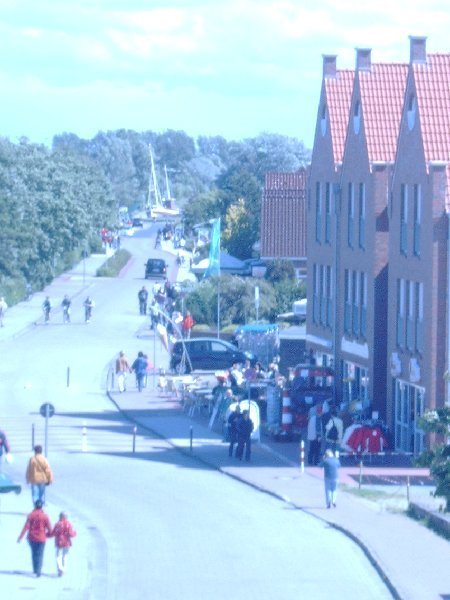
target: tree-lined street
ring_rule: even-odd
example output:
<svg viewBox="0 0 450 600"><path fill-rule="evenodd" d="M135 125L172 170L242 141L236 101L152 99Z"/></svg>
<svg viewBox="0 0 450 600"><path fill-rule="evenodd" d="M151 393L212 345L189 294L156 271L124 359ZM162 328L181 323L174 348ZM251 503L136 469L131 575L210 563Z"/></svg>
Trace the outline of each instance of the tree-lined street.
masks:
<svg viewBox="0 0 450 600"><path fill-rule="evenodd" d="M365 597L386 598L390 595L360 550L341 534L310 517L177 453L168 443L139 431L136 455L131 454L132 427L106 398L104 388L108 364L122 348L131 359L140 348L152 357L153 339L134 336L145 321L138 315L137 292L143 283L143 260L155 252L149 250L149 238L143 235L125 242L134 255L121 277L116 279L88 279L89 286L72 303L79 308L79 320L73 312L73 323L65 326L56 314L48 326L38 325L15 339L2 340L2 353L9 358L0 364L2 427L7 430L16 460L8 471L21 482L31 447L31 424L36 423L36 442L42 441L43 419L37 413L42 402L52 402L57 414L50 420L49 455L56 481L48 490L48 501L55 510L66 509L85 524L94 537L87 545L76 539L72 554L86 547L92 550L88 598L177 598L182 597L241 598L348 597L348 589L363 588ZM88 292L97 302L91 324L82 323L81 303ZM27 597L20 577L0 572L0 579L15 586L15 598ZM22 562L15 567L26 572L29 567L28 549L12 549ZM50 579L43 577L46 598L58 597ZM167 366L167 356L157 341L157 365ZM50 547L43 566L47 573L54 572ZM82 451L83 425L87 429L86 451ZM12 538L2 543L2 552L15 543ZM3 501L12 511L14 496ZM65 376L70 365L70 386Z"/></svg>

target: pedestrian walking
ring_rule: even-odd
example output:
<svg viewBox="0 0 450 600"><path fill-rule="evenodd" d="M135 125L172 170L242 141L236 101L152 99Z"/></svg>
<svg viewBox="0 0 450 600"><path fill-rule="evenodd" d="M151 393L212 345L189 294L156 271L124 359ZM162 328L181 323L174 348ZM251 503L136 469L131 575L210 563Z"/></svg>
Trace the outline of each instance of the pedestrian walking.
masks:
<svg viewBox="0 0 450 600"><path fill-rule="evenodd" d="M321 414L321 405L316 405L318 406L312 407L308 422L307 432L308 448L308 464L311 466L315 466L319 463L323 436L323 428Z"/></svg>
<svg viewBox="0 0 450 600"><path fill-rule="evenodd" d="M330 410L329 418L326 424L324 429L325 441L326 449L329 449L335 452L339 449L342 441L343 435L343 422L341 418L337 416L337 411L336 407L332 406Z"/></svg>
<svg viewBox="0 0 450 600"><path fill-rule="evenodd" d="M34 510L28 516L24 526L16 542L20 543L26 532L28 532L27 537L31 550L33 572L36 577L40 577L42 570L44 552L46 540L50 535L52 530L48 515L42 510L43 504L42 500L37 500L34 505Z"/></svg>
<svg viewBox="0 0 450 600"><path fill-rule="evenodd" d="M253 422L250 418L248 409L242 412L242 417L238 420L237 425L237 442L236 457L240 460L242 460L244 453L244 447L245 449L245 460L249 463L251 456L251 434L254 428Z"/></svg>
<svg viewBox="0 0 450 600"><path fill-rule="evenodd" d="M67 556L71 546L72 546L72 538L77 535L65 512L61 512L58 521L51 532L50 536L55 538L56 560L58 576L60 577L66 572Z"/></svg>
<svg viewBox="0 0 450 600"><path fill-rule="evenodd" d="M145 286L144 286L139 290L138 294L138 298L139 304L140 315L146 315L147 311L148 293L148 292Z"/></svg>
<svg viewBox="0 0 450 600"><path fill-rule="evenodd" d="M4 316L8 307L8 305L5 300L4 297L0 297L0 326L2 327L4 326L3 319L4 321Z"/></svg>
<svg viewBox="0 0 450 600"><path fill-rule="evenodd" d="M49 296L46 296L46 297L42 305L42 307L44 315L44 321L47 325L50 319L50 314L52 307L51 302Z"/></svg>
<svg viewBox="0 0 450 600"><path fill-rule="evenodd" d="M126 380L127 374L132 372L132 369L130 365L128 360L123 351L120 351L118 356L116 360L115 370L116 374L118 388L120 393L126 392Z"/></svg>
<svg viewBox="0 0 450 600"><path fill-rule="evenodd" d="M324 471L324 477L325 493L326 505L328 509L332 506L336 509L337 486L339 469L341 465L339 460L329 448L325 453L322 464Z"/></svg>
<svg viewBox="0 0 450 600"><path fill-rule="evenodd" d="M191 332L194 325L194 321L190 312L191 311L186 311L186 313L183 319L182 324L182 329L183 337L186 339L190 339L191 335Z"/></svg>
<svg viewBox="0 0 450 600"><path fill-rule="evenodd" d="M26 482L31 485L31 489L33 504L40 500L44 505L45 501L45 494L46 486L51 484L53 481L53 473L47 460L42 453L42 446L37 444L34 448L35 454L29 460L26 473Z"/></svg>
<svg viewBox="0 0 450 600"><path fill-rule="evenodd" d="M63 313L63 323L70 323L71 302L70 298L66 295L65 295L62 301L61 305Z"/></svg>
<svg viewBox="0 0 450 600"><path fill-rule="evenodd" d="M144 384L147 368L147 361L144 356L144 354L141 350L132 365L132 369L134 372L136 377L136 381L137 387L139 392L143 392L142 391Z"/></svg>
<svg viewBox="0 0 450 600"><path fill-rule="evenodd" d="M10 446L5 433L4 432L0 430L0 473L2 470L2 465L3 457L4 455L7 461L8 459L8 455L10 452Z"/></svg>
<svg viewBox="0 0 450 600"><path fill-rule="evenodd" d="M235 410L231 412L229 416L227 421L228 431L229 449L228 451L229 457L232 457L233 455L234 446L238 443L238 424L239 420L243 418L241 412L239 403L236 403Z"/></svg>
<svg viewBox="0 0 450 600"><path fill-rule="evenodd" d="M95 307L95 303L91 298L89 295L85 300L83 304L85 312L85 322L88 323L90 322L92 315L93 308Z"/></svg>

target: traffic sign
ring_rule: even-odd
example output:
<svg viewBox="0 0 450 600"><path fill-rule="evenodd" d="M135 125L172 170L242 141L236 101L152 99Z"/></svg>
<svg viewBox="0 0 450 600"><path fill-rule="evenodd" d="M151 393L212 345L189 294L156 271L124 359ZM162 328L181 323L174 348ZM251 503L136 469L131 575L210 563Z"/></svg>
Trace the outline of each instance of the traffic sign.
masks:
<svg viewBox="0 0 450 600"><path fill-rule="evenodd" d="M55 414L55 410L54 406L50 403L44 403L40 408L40 412L41 416L46 417L51 417Z"/></svg>

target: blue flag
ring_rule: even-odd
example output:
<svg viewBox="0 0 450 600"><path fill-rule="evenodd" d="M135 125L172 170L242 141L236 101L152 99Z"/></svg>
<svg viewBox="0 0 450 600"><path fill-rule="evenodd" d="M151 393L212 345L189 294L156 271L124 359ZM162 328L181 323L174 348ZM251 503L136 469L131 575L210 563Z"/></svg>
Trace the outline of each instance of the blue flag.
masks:
<svg viewBox="0 0 450 600"><path fill-rule="evenodd" d="M220 218L213 220L212 228L210 245L209 258L209 265L207 269L204 274L204 278L214 276L220 276Z"/></svg>

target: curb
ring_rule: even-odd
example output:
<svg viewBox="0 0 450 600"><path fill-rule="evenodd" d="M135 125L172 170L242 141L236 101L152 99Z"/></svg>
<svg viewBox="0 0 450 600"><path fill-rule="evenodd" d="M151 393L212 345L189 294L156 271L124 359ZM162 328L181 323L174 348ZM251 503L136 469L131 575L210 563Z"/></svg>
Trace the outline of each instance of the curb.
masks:
<svg viewBox="0 0 450 600"><path fill-rule="evenodd" d="M397 589L383 568L372 553L368 546L361 541L358 537L349 530L342 526L332 522L309 511L296 504L286 497L267 489L260 485L250 482L236 474L231 473L216 465L175 444L169 439L159 433L147 425L143 425L139 420L129 415L126 410L122 410L108 390L106 393L109 399L116 407L119 412L128 420L154 435L158 438L164 440L173 448L185 456L189 457L204 465L248 486L292 506L297 510L299 510L339 531L355 543L362 551L376 571L384 583L395 600L403 600ZM261 445L266 451L268 446ZM270 449L268 450L276 455L277 453ZM288 459L287 463L292 463Z"/></svg>

